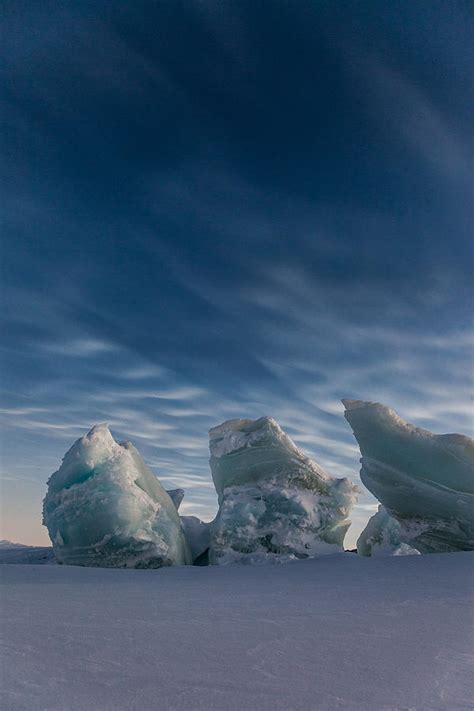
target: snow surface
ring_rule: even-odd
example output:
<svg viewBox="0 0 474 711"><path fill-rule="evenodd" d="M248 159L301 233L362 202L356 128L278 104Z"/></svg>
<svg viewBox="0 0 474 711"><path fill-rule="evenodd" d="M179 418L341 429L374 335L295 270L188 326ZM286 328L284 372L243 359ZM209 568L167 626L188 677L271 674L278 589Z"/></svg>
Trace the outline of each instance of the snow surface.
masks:
<svg viewBox="0 0 474 711"><path fill-rule="evenodd" d="M460 434L437 435L404 421L395 411L379 403L354 400L343 400L346 417L358 442L362 456L361 480L383 505L389 515L396 519L401 542L409 545L424 553L464 550L474 550L474 439ZM371 533L366 530L361 535L362 541ZM375 523L369 521L368 527L372 529Z"/></svg>
<svg viewBox="0 0 474 711"><path fill-rule="evenodd" d="M237 560L244 562L258 562L283 557L304 558L341 551L344 536L350 524L348 516L357 497L357 489L349 480L332 478L316 463L303 454L273 418L267 416L254 420L230 420L210 430L210 466L219 501L219 510L211 526L209 560L211 564L223 564Z"/></svg>
<svg viewBox="0 0 474 711"><path fill-rule="evenodd" d="M122 570L57 566L1 566L2 696L0 700L2 711L122 711L175 710L262 711L279 709L335 711L339 709L437 711L473 709L473 553L459 553L369 559L348 553L272 566L173 567L156 570Z"/></svg>

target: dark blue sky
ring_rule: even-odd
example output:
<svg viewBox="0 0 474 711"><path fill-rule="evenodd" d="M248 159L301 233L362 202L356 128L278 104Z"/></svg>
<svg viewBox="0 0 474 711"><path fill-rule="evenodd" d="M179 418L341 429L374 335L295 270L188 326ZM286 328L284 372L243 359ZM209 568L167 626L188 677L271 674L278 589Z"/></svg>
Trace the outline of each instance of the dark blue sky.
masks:
<svg viewBox="0 0 474 711"><path fill-rule="evenodd" d="M469 396L472 372L473 64L474 10L472 2L326 2L322 1L146 2L62 2L5 0L3 7L2 156L2 284L3 288L2 407L2 459L5 536L29 542L46 540L39 519L46 480L72 441L97 421L108 421L116 437L132 439L164 483L187 488L184 510L209 518L217 505L207 463L207 428L227 418L273 414L303 449L312 455L331 473L358 479L358 450L342 415L341 396L381 400L412 421L436 431L470 432L473 411ZM375 505L366 493L361 498L350 543Z"/></svg>

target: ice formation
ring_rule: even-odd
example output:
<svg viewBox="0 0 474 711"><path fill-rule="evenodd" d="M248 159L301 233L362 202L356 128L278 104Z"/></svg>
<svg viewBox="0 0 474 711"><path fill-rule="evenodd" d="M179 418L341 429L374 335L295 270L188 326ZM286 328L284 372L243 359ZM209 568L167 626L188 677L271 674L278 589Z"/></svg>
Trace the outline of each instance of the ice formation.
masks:
<svg viewBox="0 0 474 711"><path fill-rule="evenodd" d="M166 492L174 503L176 510L179 510L180 505L184 497L185 493L183 489L179 488L178 489L168 490Z"/></svg>
<svg viewBox="0 0 474 711"><path fill-rule="evenodd" d="M192 558L195 565L206 565L208 561L208 551L210 543L210 536L211 524L205 522L194 516L181 516L181 521L187 542L191 551Z"/></svg>
<svg viewBox="0 0 474 711"><path fill-rule="evenodd" d="M388 515L397 521L399 529L399 540L423 553L474 549L474 439L460 434L437 435L407 423L391 409L379 403L343 399L346 410L345 415L359 444L362 457L361 480L384 506ZM382 528L395 530L395 525L386 519ZM380 526L380 518L373 523L373 527Z"/></svg>
<svg viewBox="0 0 474 711"><path fill-rule="evenodd" d="M191 559L175 504L133 446L128 442L119 444L113 438L107 426L103 424L94 426L89 433L75 442L64 458L61 467L48 480L48 491L43 504L43 522L47 527L58 562L73 565L108 567L135 567L152 568L170 565L191 563Z"/></svg>
<svg viewBox="0 0 474 711"><path fill-rule="evenodd" d="M383 506L379 505L377 513L371 517L367 525L360 535L357 541L357 551L359 555L367 556L390 555L404 555L417 554L420 552L401 541L401 527L399 522L389 514Z"/></svg>
<svg viewBox="0 0 474 711"><path fill-rule="evenodd" d="M263 417L256 420L230 420L210 430L211 470L219 501L219 511L212 525L209 558L211 564L230 562L234 560L253 562L284 557L303 558L341 550L344 536L350 524L347 518L356 497L356 487L346 479L335 479L328 476L321 467L304 455L271 417Z"/></svg>

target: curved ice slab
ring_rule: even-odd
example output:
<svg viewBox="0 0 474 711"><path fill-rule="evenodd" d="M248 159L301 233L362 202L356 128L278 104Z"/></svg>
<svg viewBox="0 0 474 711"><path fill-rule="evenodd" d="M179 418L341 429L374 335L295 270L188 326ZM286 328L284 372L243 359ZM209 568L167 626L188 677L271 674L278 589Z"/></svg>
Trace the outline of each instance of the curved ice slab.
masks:
<svg viewBox="0 0 474 711"><path fill-rule="evenodd" d="M236 560L255 562L281 556L303 558L341 550L344 537L350 523L347 518L356 497L356 487L346 479L334 479L328 476L321 467L304 455L271 417L263 417L257 420L230 420L210 430L210 465L219 500L219 511L211 527L210 562L215 564Z"/></svg>
<svg viewBox="0 0 474 711"><path fill-rule="evenodd" d="M346 409L345 415L359 444L362 457L361 479L364 484L379 500L400 525L400 540L414 547L423 553L474 549L474 441L469 437L458 434L437 435L407 423L391 409L379 403L351 400L343 400Z"/></svg>
<svg viewBox="0 0 474 711"><path fill-rule="evenodd" d="M157 567L190 563L191 559L175 505L152 472L144 463L136 449L129 443L118 444L113 438L107 426L103 424L94 426L89 433L77 441L66 454L59 470L52 475L48 482L48 491L43 504L43 522L47 527L58 562L73 565L108 567Z"/></svg>

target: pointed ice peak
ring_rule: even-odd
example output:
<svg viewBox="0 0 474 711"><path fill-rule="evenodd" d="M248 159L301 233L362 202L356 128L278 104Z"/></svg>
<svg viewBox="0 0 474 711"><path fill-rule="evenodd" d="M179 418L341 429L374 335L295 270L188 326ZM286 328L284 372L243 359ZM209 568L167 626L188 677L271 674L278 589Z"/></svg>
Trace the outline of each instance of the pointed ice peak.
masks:
<svg viewBox="0 0 474 711"><path fill-rule="evenodd" d="M218 437L230 431L248 433L255 431L264 427L271 427L276 429L282 431L280 427L274 418L270 416L263 416L255 420L247 419L241 419L237 418L228 420L210 429L209 434L210 438Z"/></svg>
<svg viewBox="0 0 474 711"><path fill-rule="evenodd" d="M382 406L381 403L377 403L368 401L358 400L343 398L341 401L347 411L351 410L360 409L365 407L376 406Z"/></svg>
<svg viewBox="0 0 474 711"><path fill-rule="evenodd" d="M370 416L376 418L385 418L386 420L390 420L399 425L406 426L415 429L420 429L406 422L404 419L400 417L396 411L380 402L357 400L345 398L341 400L345 408L345 417L349 420L347 413L351 413L355 411L365 411L365 416Z"/></svg>
<svg viewBox="0 0 474 711"><path fill-rule="evenodd" d="M362 429L366 429L369 423L371 427L382 428L389 428L393 432L397 431L401 434L409 434L428 439L438 437L435 434L423 428L415 426L405 420L393 409L379 402L366 401L360 400L342 399L345 409L344 416L351 426L357 439L361 443L358 435Z"/></svg>
<svg viewBox="0 0 474 711"><path fill-rule="evenodd" d="M177 510L179 510L180 505L185 495L185 491L181 488L170 490L165 491L171 499Z"/></svg>
<svg viewBox="0 0 474 711"><path fill-rule="evenodd" d="M78 440L73 447L78 446L92 447L100 446L105 447L109 450L113 447L119 446L118 444L114 439L109 428L108 423L100 423L94 425L89 431L88 433Z"/></svg>
<svg viewBox="0 0 474 711"><path fill-rule="evenodd" d="M84 476L95 468L98 463L105 460L120 451L121 447L114 439L106 423L101 423L93 426L88 433L77 439L64 456L59 470L53 474L48 483L52 489L59 490L64 487L69 487L75 484L80 470L79 476Z"/></svg>
<svg viewBox="0 0 474 711"><path fill-rule="evenodd" d="M351 426L360 446L365 433L369 428L372 434L375 430L391 431L393 436L404 436L409 435L414 439L423 440L444 448L446 447L464 450L465 454L472 459L474 441L471 437L457 433L453 433L438 435L424 428L411 424L404 419L393 409L381 403L368 401L345 399L341 400L345 407L344 416Z"/></svg>
<svg viewBox="0 0 474 711"><path fill-rule="evenodd" d="M88 438L92 438L92 437L110 434L108 423L99 423L95 424L85 436Z"/></svg>
<svg viewBox="0 0 474 711"><path fill-rule="evenodd" d="M281 445L298 455L298 449L290 438L282 429L275 419L270 416L264 416L255 420L247 419L235 419L229 420L209 430L211 457L219 458L246 447L253 447L264 440L271 439L277 444Z"/></svg>
<svg viewBox="0 0 474 711"><path fill-rule="evenodd" d="M321 466L307 457L283 430L273 417L265 416L255 420L245 419L237 419L229 420L209 430L210 439L211 469L219 498L226 487L253 481L271 479L279 477L287 478L292 471L294 477L297 472L305 471L315 477L320 484L331 479Z"/></svg>

